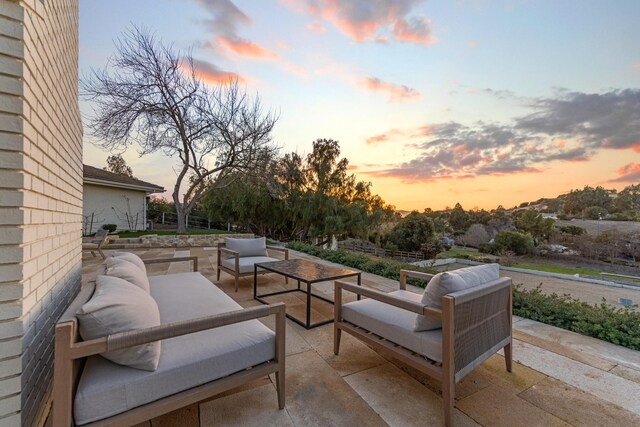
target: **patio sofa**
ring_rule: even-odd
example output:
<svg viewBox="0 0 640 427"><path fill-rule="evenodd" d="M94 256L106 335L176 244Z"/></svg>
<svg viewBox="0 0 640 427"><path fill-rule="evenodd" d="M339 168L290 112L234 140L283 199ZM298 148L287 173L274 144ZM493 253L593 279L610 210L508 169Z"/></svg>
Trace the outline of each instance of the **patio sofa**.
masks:
<svg viewBox="0 0 640 427"><path fill-rule="evenodd" d="M278 258L274 258L269 256L268 250L277 251L282 253L285 260L288 260L288 249L274 246L266 245L266 239L264 237L255 239L235 238L224 238L224 241L218 243L217 259L217 279L219 282L221 272L223 271L235 277L235 291L238 292L238 281L239 277L250 276L254 275L254 264L267 262L278 261ZM265 270L259 270L257 274L264 274L270 272ZM288 283L288 278L284 280Z"/></svg>
<svg viewBox="0 0 640 427"><path fill-rule="evenodd" d="M275 304L244 309L197 271L148 277L148 293L133 280L130 287L116 278L123 291L155 300L160 324L151 327L129 330L87 340L82 339L85 315L107 291L105 282L116 280L104 275L109 270L101 266L95 280L84 287L55 326L55 352L53 422L54 426L130 426L210 397L255 379L275 373L279 408L284 408L285 342L285 304ZM115 358L122 351L133 351L145 366L134 368ZM185 257L160 260L144 260L145 264L164 262L192 261L197 270L197 257ZM276 315L276 329L275 333L256 319ZM147 346L151 346L151 353L159 351L154 365L146 367Z"/></svg>
<svg viewBox="0 0 640 427"><path fill-rule="evenodd" d="M442 383L445 426L453 426L455 384L500 349L504 349L507 372L511 372L512 360L511 346L512 338L511 290L512 282L510 278L499 278L499 264L489 264L440 273L436 275L404 270L400 271L400 290L386 293L337 281L335 287L334 353L338 356L342 331L347 332L378 350L382 351ZM406 290L407 277L430 280L422 295ZM368 297L359 301L342 304L342 290Z"/></svg>

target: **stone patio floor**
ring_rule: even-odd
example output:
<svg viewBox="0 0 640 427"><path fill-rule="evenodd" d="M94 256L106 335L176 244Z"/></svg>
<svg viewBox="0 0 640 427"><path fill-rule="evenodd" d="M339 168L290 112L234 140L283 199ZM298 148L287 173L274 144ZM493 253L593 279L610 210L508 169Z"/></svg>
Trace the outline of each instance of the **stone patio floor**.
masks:
<svg viewBox="0 0 640 427"><path fill-rule="evenodd" d="M264 378L207 400L143 423L139 427L254 426L398 426L439 425L443 424L440 389L437 383L394 360L380 355L348 334L343 334L340 355L333 355L333 327L329 324L308 331L287 319L286 340L286 408L278 411L274 378ZM457 426L629 426L640 426L640 353L595 339L525 319L514 317L514 365L512 374L506 372L503 356L496 354L457 384L455 420ZM198 256L200 273L216 283L215 248L155 248L131 251L146 259L188 256ZM253 278L241 278L239 292L234 292L233 278L223 272L217 285L244 307L259 305L252 297ZM397 282L363 272L362 285L388 292L397 288ZM148 274L153 275L190 271L190 262L148 265ZM281 276L270 274L258 277L260 292L285 286ZM83 257L83 281L87 281L102 260L85 253ZM314 309L314 319L332 315L332 306ZM302 301L287 295L288 311L300 310ZM332 283L314 284L314 291L332 294ZM290 258L304 258L331 264L291 250ZM273 328L273 318L266 318L264 323Z"/></svg>

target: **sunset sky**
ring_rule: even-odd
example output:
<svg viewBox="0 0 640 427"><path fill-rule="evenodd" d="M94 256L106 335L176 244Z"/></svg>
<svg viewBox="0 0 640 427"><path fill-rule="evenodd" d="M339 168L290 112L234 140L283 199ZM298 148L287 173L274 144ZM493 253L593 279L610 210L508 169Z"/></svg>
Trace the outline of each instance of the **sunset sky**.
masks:
<svg viewBox="0 0 640 427"><path fill-rule="evenodd" d="M104 66L114 51L113 42L133 24L150 29L164 42L192 52L203 79L213 84L235 74L252 94L259 93L265 105L281 113L273 137L283 152L308 153L315 138L336 139L358 179L373 182L373 190L399 209L441 209L459 202L466 208L493 208L557 195L588 184L620 189L640 180L640 1L534 0L485 1L481 0L436 1L404 0L343 1L333 0L260 0L112 1L84 0L80 2L80 75ZM137 177L171 189L176 161L159 155L139 157L134 147L123 154ZM85 163L103 168L108 153L95 146L85 130ZM84 116L92 113L89 103L80 103Z"/></svg>

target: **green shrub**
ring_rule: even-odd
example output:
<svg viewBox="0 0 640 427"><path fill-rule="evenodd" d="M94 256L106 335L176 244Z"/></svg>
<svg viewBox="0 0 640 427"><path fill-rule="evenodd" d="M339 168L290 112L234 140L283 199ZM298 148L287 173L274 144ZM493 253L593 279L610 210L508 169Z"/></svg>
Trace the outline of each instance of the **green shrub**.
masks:
<svg viewBox="0 0 640 427"><path fill-rule="evenodd" d="M513 314L596 338L636 350L640 350L640 313L635 311L628 307L622 308L616 308L604 303L591 305L573 298L569 295L560 296L554 293L549 295L542 293L541 285L531 290L522 289L522 285L515 285L513 293Z"/></svg>
<svg viewBox="0 0 640 427"><path fill-rule="evenodd" d="M563 233L568 234L575 236L586 234L586 229L582 227L574 225L568 225L566 226L561 226L557 228Z"/></svg>
<svg viewBox="0 0 640 427"><path fill-rule="evenodd" d="M500 231L495 238L491 248L494 255L505 251L511 251L518 255L523 255L531 253L534 247L534 243L532 238L530 235L514 231Z"/></svg>
<svg viewBox="0 0 640 427"><path fill-rule="evenodd" d="M103 224L102 227L102 229L109 231L109 233L112 233L116 231L117 227L117 225L115 224Z"/></svg>

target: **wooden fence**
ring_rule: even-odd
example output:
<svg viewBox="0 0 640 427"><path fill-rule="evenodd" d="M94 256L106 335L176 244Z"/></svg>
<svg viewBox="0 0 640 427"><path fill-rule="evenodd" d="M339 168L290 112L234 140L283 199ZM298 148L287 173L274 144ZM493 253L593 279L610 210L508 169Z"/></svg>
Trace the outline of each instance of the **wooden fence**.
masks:
<svg viewBox="0 0 640 427"><path fill-rule="evenodd" d="M367 245L359 244L352 242L338 242L338 247L344 249L367 254L383 258L395 258L419 260L424 260L425 258L424 254L420 252L393 251Z"/></svg>

